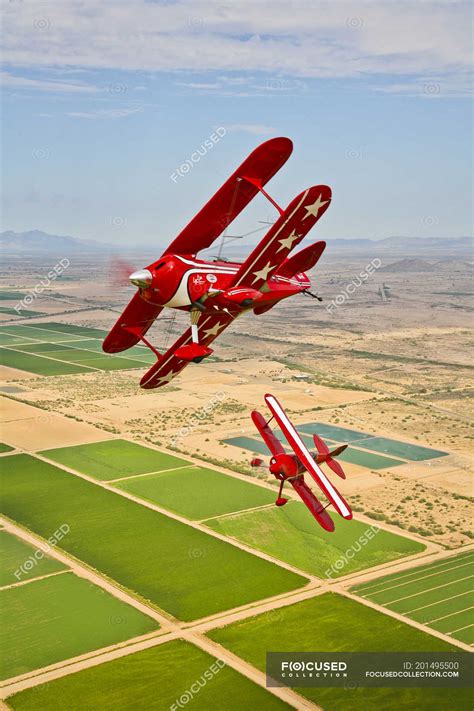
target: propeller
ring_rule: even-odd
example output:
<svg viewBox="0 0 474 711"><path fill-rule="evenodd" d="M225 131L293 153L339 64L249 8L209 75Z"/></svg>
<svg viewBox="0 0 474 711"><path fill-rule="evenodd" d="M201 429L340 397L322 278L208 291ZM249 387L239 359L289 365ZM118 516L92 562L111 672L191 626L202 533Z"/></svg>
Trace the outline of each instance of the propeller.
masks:
<svg viewBox="0 0 474 711"><path fill-rule="evenodd" d="M136 267L131 264L121 257L114 255L111 259L109 266L109 280L112 287L119 288L130 285L130 276L136 272Z"/></svg>

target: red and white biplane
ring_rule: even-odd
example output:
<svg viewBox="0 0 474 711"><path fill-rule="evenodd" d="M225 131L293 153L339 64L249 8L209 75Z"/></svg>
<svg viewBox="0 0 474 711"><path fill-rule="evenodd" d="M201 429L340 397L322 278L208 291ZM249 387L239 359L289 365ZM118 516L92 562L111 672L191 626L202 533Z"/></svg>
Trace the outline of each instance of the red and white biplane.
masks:
<svg viewBox="0 0 474 711"><path fill-rule="evenodd" d="M309 291L311 282L305 273L317 263L326 245L324 241L313 243L290 258L289 253L297 246L327 209L332 198L329 186L319 185L304 190L283 211L263 188L286 161L292 152L292 143L288 138L280 137L269 140L257 147L175 239L156 262L130 275L129 280L138 290L103 342L103 350L108 353L123 352L141 341L155 353L157 361L141 379L140 386L147 389L160 387L170 382L190 362L199 362L212 353L210 344L237 317L248 310L261 315L281 300L300 293L316 296ZM278 209L279 217L244 263L232 263L218 258L213 261L198 259L196 255L215 241L260 191ZM164 308L177 309L190 312L190 328L164 353L159 353L146 338L146 333Z"/></svg>
<svg viewBox="0 0 474 711"><path fill-rule="evenodd" d="M265 394L265 401L272 415L268 421L260 412L254 410L251 414L252 419L272 455L270 461L269 470L280 482L280 488L276 502L276 506L283 506L289 500L281 495L285 482L289 482L317 521L327 531L334 531L334 522L326 510L331 504L344 519L352 519L352 512L348 504L330 481L319 465L324 463L341 478L346 478L341 465L334 459L346 449L347 445L342 445L331 451L317 435L312 435L318 452L312 455L276 397L270 394ZM330 503L325 506L318 500L305 481L303 472L308 472L313 478ZM288 453L269 425L274 418L294 453ZM252 466L262 465L262 459L253 459Z"/></svg>

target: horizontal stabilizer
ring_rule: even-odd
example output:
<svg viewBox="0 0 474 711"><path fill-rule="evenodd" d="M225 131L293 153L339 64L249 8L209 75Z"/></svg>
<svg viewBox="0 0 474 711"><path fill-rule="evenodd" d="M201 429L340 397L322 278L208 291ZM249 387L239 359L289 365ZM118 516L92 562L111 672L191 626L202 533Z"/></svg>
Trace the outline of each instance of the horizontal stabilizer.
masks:
<svg viewBox="0 0 474 711"><path fill-rule="evenodd" d="M310 245L283 262L277 270L275 275L284 277L291 278L296 274L309 271L315 266L322 254L326 246L326 241L319 241L314 244Z"/></svg>
<svg viewBox="0 0 474 711"><path fill-rule="evenodd" d="M329 449L325 442L314 433L313 438L314 442L318 450L318 455L315 455L314 458L317 464L325 463L341 478L345 480L346 476L341 466L334 458L340 455L348 446L347 444L341 445L331 451Z"/></svg>

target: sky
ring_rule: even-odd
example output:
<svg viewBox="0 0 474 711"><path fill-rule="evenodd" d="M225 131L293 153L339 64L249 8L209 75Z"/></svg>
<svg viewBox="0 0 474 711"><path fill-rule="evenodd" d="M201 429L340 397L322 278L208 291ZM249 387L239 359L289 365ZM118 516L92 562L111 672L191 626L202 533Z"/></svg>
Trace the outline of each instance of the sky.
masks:
<svg viewBox="0 0 474 711"><path fill-rule="evenodd" d="M458 238L472 233L472 106L470 96L471 6L469 2L416 0L354 2L306 0L236 0L229 2L190 0L4 0L3 4L2 124L3 229L43 231L101 241L131 248L135 245L166 246L256 145L274 136L289 136L295 145L293 155L267 188L283 207L302 190L314 184L330 184L334 201L317 227L317 238L384 238L394 235ZM231 232L239 235L260 227L259 220L274 220L276 210L260 196L232 226ZM211 135L219 139L206 152L202 147ZM198 149L204 154L194 163L190 160Z"/></svg>

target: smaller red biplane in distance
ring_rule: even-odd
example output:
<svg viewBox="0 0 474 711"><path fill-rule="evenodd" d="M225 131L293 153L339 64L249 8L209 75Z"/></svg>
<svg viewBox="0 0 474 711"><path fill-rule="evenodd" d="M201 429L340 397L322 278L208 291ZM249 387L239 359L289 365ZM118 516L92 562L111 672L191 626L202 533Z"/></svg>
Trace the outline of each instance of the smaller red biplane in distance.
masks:
<svg viewBox="0 0 474 711"><path fill-rule="evenodd" d="M352 512L348 504L330 481L319 465L324 463L341 478L346 478L341 465L334 459L346 449L347 445L342 445L331 451L318 435L312 435L318 452L312 455L276 397L270 394L265 394L265 401L272 415L268 421L260 412L255 410L250 414L254 423L272 455L270 461L269 470L280 482L280 488L275 504L281 507L289 500L281 495L285 482L289 482L317 521L327 531L334 531L334 522L326 510L331 504L344 519L352 519ZM316 497L305 481L303 472L308 472L328 499L329 503L324 506ZM269 425L274 418L294 453L288 453ZM253 459L252 466L262 465L262 459Z"/></svg>
<svg viewBox="0 0 474 711"><path fill-rule="evenodd" d="M200 211L177 236L157 261L129 275L129 279L137 291L103 342L103 350L107 353L123 352L141 342L151 349L158 359L140 381L141 388L150 389L166 385L191 362L199 363L213 352L210 345L236 318L249 310L256 315L263 314L284 299L301 293L322 300L310 292L311 282L306 273L314 267L325 249L326 241L318 241L289 256L330 206L331 190L327 185L317 185L304 190L283 210L269 195L264 187L286 161L292 152L292 141L284 137L277 137L264 142L251 153ZM219 257L211 261L198 258L197 253L209 248L258 193L263 194L277 210L279 215L264 237L243 263L231 262ZM164 308L188 311L190 316L190 326L165 353L160 353L146 338L147 332Z"/></svg>

